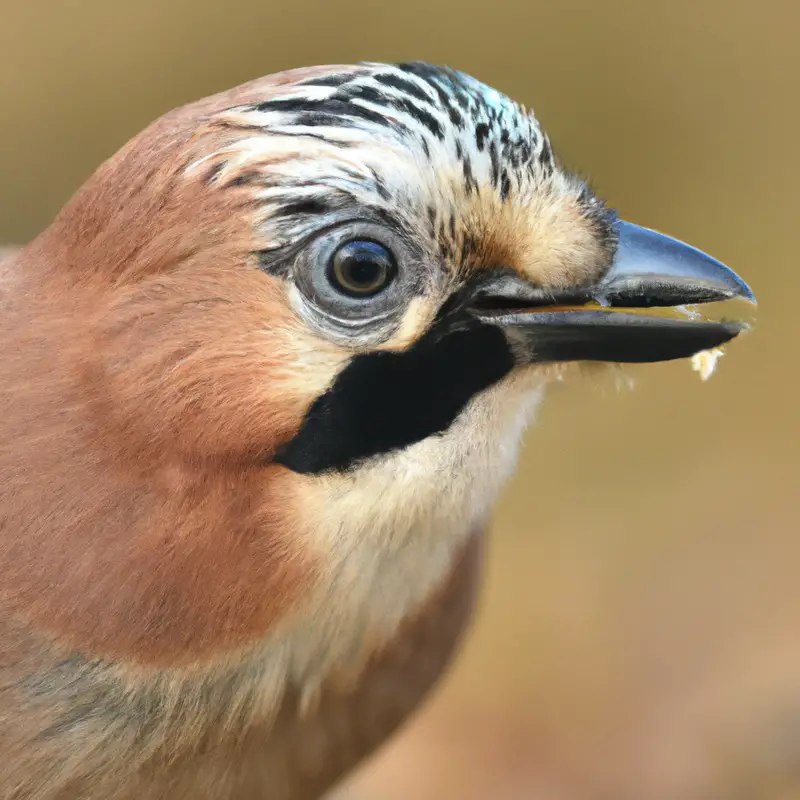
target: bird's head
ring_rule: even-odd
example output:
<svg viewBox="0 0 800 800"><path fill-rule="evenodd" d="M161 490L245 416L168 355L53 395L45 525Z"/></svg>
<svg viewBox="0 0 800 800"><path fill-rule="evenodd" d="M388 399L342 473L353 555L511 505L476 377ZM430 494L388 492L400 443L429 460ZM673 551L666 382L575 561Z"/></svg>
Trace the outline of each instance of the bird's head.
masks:
<svg viewBox="0 0 800 800"><path fill-rule="evenodd" d="M235 495L238 481L281 492L270 513L275 526L303 532L303 546L327 574L336 561L348 592L359 593L352 557L369 577L364 599L391 594L394 615L429 591L466 532L484 520L515 459L519 437L542 386L568 362L644 362L685 357L728 341L741 330L736 325L620 311L752 295L729 269L681 242L618 220L585 183L562 169L534 115L493 89L451 69L415 63L298 70L260 81L168 114L101 168L32 248L48 254L47 275L87 311L79 368L110 449L165 469L148 471L151 480L209 468L233 476L226 484ZM416 554L382 572L379 553Z"/></svg>

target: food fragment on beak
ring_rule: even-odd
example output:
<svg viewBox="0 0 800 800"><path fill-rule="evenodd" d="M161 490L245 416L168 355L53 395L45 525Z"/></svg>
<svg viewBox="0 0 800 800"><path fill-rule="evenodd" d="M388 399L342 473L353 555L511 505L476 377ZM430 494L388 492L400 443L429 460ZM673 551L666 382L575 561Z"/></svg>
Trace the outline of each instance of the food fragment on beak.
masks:
<svg viewBox="0 0 800 800"><path fill-rule="evenodd" d="M700 352L691 357L691 364L694 371L698 372L701 380L706 381L712 376L716 368L718 359L724 355L724 350L719 347Z"/></svg>

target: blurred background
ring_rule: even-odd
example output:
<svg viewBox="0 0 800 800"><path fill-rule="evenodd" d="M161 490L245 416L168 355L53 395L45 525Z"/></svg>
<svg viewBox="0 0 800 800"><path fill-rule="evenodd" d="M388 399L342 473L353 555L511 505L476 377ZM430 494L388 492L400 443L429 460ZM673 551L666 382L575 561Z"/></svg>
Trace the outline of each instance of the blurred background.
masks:
<svg viewBox="0 0 800 800"><path fill-rule="evenodd" d="M800 797L800 418L799 266L797 260L800 104L800 6L793 0L672 0L668 2L487 0L300 0L291 3L272 0L1 0L0 42L0 242L21 243L39 232L94 168L155 117L179 104L280 69L317 63L422 59L461 68L534 108L566 163L581 173L627 218L685 239L727 262L750 282L760 299L757 329L730 347L711 382L702 383L685 362L631 369L632 391L603 376L573 381L552 391L495 516L481 611L461 657L424 711L340 791L342 800L786 800Z"/></svg>

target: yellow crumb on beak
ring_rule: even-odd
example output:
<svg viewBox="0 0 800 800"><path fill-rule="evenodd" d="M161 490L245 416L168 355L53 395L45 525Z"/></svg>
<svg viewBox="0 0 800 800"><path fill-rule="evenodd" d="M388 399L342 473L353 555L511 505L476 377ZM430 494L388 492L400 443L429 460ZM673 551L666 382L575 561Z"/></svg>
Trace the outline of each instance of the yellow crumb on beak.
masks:
<svg viewBox="0 0 800 800"><path fill-rule="evenodd" d="M708 380L714 373L718 359L725 354L723 349L719 347L697 353L691 358L691 364L694 371L698 372L702 381Z"/></svg>

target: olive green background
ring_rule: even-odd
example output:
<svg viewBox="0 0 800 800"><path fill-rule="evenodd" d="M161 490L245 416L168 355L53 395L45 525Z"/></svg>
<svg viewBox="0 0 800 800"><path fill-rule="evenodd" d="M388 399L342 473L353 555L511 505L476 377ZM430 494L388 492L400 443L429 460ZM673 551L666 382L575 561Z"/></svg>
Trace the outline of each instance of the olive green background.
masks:
<svg viewBox="0 0 800 800"><path fill-rule="evenodd" d="M602 375L575 380L553 390L527 439L518 474L497 509L480 617L460 660L427 709L344 790L347 797L387 800L606 800L776 800L800 796L800 446L798 301L800 5L793 0L558 1L366 0L329 1L3 0L0 33L0 241L21 242L39 232L96 165L155 117L172 107L262 74L293 66L334 62L423 59L461 68L533 107L567 164L584 174L626 218L682 237L729 263L751 283L760 300L757 328L730 348L712 381L703 384L685 362L632 369L633 391Z"/></svg>

